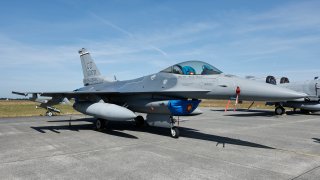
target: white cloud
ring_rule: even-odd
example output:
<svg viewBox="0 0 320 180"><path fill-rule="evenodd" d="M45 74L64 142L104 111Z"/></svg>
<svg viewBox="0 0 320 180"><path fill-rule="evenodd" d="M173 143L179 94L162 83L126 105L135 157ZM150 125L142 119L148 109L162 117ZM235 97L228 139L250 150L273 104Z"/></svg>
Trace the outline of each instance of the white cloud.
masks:
<svg viewBox="0 0 320 180"><path fill-rule="evenodd" d="M264 12L256 14L246 17L241 20L245 21L245 26L239 29L239 33L251 33L257 31L268 31L272 30L281 31L289 31L304 30L308 29L317 30L320 26L320 19L318 18L320 14L319 10L320 6L319 1L299 1L301 2L283 5L274 9Z"/></svg>

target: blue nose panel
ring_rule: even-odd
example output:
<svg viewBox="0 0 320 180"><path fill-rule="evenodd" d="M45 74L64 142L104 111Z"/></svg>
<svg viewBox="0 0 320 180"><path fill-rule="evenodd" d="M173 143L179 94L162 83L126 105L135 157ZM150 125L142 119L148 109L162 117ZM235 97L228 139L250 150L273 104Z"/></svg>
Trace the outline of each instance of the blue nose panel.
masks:
<svg viewBox="0 0 320 180"><path fill-rule="evenodd" d="M177 116L188 115L192 113L198 106L201 101L202 100L170 100L168 104L168 108L170 111L172 115Z"/></svg>

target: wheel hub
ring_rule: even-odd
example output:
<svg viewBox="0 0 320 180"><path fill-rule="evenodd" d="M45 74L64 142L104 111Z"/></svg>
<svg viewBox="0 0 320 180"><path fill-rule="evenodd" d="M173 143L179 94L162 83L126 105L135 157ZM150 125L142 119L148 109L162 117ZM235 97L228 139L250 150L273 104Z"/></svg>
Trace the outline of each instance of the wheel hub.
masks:
<svg viewBox="0 0 320 180"><path fill-rule="evenodd" d="M96 126L99 130L101 127L101 121L99 120L97 120L96 125Z"/></svg>
<svg viewBox="0 0 320 180"><path fill-rule="evenodd" d="M171 129L171 133L173 137L176 136L176 131L173 129Z"/></svg>

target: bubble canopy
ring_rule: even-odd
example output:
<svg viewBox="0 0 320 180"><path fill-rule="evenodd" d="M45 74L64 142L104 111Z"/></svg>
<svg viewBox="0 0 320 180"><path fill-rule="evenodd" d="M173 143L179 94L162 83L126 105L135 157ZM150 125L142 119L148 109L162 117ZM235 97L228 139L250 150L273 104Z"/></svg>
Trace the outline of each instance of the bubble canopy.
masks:
<svg viewBox="0 0 320 180"><path fill-rule="evenodd" d="M222 71L207 63L200 61L187 61L169 67L159 72L178 74L185 75L204 75L221 74L222 72Z"/></svg>

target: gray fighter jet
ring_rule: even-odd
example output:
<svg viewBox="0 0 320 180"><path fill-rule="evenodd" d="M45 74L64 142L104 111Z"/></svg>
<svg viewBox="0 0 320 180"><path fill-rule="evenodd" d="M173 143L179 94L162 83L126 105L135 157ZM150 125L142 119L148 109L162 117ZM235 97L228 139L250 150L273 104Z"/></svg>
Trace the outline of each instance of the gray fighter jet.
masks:
<svg viewBox="0 0 320 180"><path fill-rule="evenodd" d="M283 76L280 80L280 84L278 84L278 86L290 89L295 91L304 93L308 95L307 97L289 101L273 102L267 102L267 105L274 105L275 107L275 114L280 115L284 114L285 112L284 106L285 107L293 108L295 112L297 108L298 109L299 109L304 113L308 114L311 112L320 111L320 80L317 76L313 80L309 80L302 82L290 82L288 78ZM266 79L266 83L268 83L276 85L277 83L276 78L273 76L268 76Z"/></svg>
<svg viewBox="0 0 320 180"><path fill-rule="evenodd" d="M103 129L108 121L120 121L135 120L137 126L141 126L146 123L151 126L166 127L171 129L171 136L176 138L179 137L179 131L176 125L178 121L172 117L194 115L202 113L197 108L202 99L229 99L237 97L241 100L258 101L283 101L300 98L304 98L306 94L264 83L249 80L231 75L224 74L219 70L213 66L207 63L199 61L188 61L173 65L157 73L131 80L121 81L108 81L104 79L90 55L84 48L79 51L84 77L83 81L84 87L68 92L13 92L13 93L26 96L31 93L35 98L39 96L44 97L51 97L48 103L52 104L60 102L66 99L74 98L75 102L73 106L77 111L97 118L95 125L97 129ZM137 116L137 112L147 114L145 119L142 115Z"/></svg>

